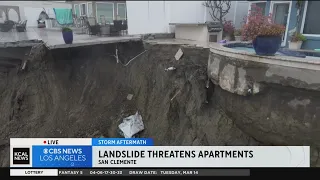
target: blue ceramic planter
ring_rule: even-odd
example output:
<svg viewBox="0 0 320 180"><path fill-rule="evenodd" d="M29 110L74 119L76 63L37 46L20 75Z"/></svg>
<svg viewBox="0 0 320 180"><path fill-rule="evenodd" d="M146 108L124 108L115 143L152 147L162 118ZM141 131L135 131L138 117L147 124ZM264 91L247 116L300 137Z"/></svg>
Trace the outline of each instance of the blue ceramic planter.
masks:
<svg viewBox="0 0 320 180"><path fill-rule="evenodd" d="M72 44L73 40L73 32L71 31L67 31L69 32L62 32L63 38L66 44Z"/></svg>
<svg viewBox="0 0 320 180"><path fill-rule="evenodd" d="M281 44L282 40L280 36L259 36L254 40L253 41L253 46L255 51L257 55L269 56L273 56L278 51L281 46Z"/></svg>

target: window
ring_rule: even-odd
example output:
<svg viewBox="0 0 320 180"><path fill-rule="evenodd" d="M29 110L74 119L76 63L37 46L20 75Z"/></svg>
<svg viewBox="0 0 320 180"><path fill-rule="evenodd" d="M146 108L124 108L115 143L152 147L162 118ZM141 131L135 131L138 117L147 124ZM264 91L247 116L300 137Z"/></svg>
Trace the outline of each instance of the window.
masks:
<svg viewBox="0 0 320 180"><path fill-rule="evenodd" d="M118 3L117 6L117 20L125 20L126 18L126 4L122 3Z"/></svg>
<svg viewBox="0 0 320 180"><path fill-rule="evenodd" d="M0 9L0 18L2 18L4 14L4 11Z"/></svg>
<svg viewBox="0 0 320 180"><path fill-rule="evenodd" d="M251 11L251 5L255 5L260 8L262 9L262 13L265 14L266 4L266 2L252 2L252 3L249 8L250 8Z"/></svg>
<svg viewBox="0 0 320 180"><path fill-rule="evenodd" d="M320 25L318 17L319 13L320 3L320 1L306 1L305 8L303 16L302 27L302 33L305 34L320 34Z"/></svg>
<svg viewBox="0 0 320 180"><path fill-rule="evenodd" d="M285 46L287 38L287 33L288 28L287 26L289 19L290 10L291 2L289 1L272 1L270 7L270 11L272 14L272 19L275 23L283 25L285 28L286 26L286 31L283 33L282 38L282 46Z"/></svg>
<svg viewBox="0 0 320 180"><path fill-rule="evenodd" d="M107 22L112 23L113 23L114 17L114 4L112 3L108 3L96 2L96 12L97 16L96 16L98 23L101 23L101 19L103 19L100 17L104 17Z"/></svg>
<svg viewBox="0 0 320 180"><path fill-rule="evenodd" d="M75 14L78 18L80 15L80 9L78 4L77 4L75 5L74 6L75 10Z"/></svg>
<svg viewBox="0 0 320 180"><path fill-rule="evenodd" d="M284 25L286 28L288 15L289 13L289 9L290 3L275 3L273 7L273 11L272 13L273 17L272 17L274 22L278 24Z"/></svg>
<svg viewBox="0 0 320 180"><path fill-rule="evenodd" d="M262 13L265 14L266 4L266 2L261 2L263 3L255 3L257 7L260 7L262 9Z"/></svg>
<svg viewBox="0 0 320 180"><path fill-rule="evenodd" d="M88 3L88 7L87 12L88 17L92 17L93 16L92 7L92 3Z"/></svg>
<svg viewBox="0 0 320 180"><path fill-rule="evenodd" d="M85 16L86 14L86 4L81 4L80 7L81 7L81 11L79 12L81 12L81 16Z"/></svg>

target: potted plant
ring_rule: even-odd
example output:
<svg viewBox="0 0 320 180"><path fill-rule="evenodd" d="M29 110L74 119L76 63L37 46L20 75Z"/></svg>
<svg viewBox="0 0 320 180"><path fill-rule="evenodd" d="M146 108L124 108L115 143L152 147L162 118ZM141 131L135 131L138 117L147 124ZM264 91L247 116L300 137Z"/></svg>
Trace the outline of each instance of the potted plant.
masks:
<svg viewBox="0 0 320 180"><path fill-rule="evenodd" d="M234 31L235 41L242 41L242 33L241 29L237 29Z"/></svg>
<svg viewBox="0 0 320 180"><path fill-rule="evenodd" d="M228 21L224 20L223 26L223 30L224 36L227 41L230 41L232 38L234 34L234 31L235 29L233 24L232 21Z"/></svg>
<svg viewBox="0 0 320 180"><path fill-rule="evenodd" d="M291 40L289 42L289 49L293 49L298 50L296 49L301 49L302 44L305 40L306 42L306 37L303 35L297 32L295 33L291 36Z"/></svg>
<svg viewBox="0 0 320 180"><path fill-rule="evenodd" d="M252 40L252 44L255 51L257 55L262 55L271 56L275 54L279 49L281 46L282 41L282 37L285 31L285 27L282 25L277 24L272 21L272 15L267 16L263 15L262 10L262 8L260 8L253 4L250 11L248 16L247 17L247 23L243 26L242 33L242 34L246 40Z"/></svg>
<svg viewBox="0 0 320 180"><path fill-rule="evenodd" d="M64 41L66 44L72 44L73 40L73 33L72 29L71 29L68 27L63 27L62 29L62 33Z"/></svg>

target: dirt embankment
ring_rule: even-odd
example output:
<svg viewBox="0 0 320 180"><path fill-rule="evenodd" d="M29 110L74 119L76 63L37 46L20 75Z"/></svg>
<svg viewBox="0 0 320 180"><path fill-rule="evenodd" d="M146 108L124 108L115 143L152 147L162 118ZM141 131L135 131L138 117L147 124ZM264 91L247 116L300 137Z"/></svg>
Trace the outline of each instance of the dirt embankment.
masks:
<svg viewBox="0 0 320 180"><path fill-rule="evenodd" d="M34 59L28 62L26 70L18 73L16 68L11 69L7 72L1 72L0 103L0 129L1 147L0 165L9 167L9 137L118 137L117 128L123 117L127 116L139 111L145 124L145 130L140 136L154 138L156 145L257 145L258 143L238 129L235 125L216 104L213 96L209 103L205 105L207 94L206 87L207 73L208 49L199 48L176 45L151 45L145 46L140 42L124 43L52 50L45 53L43 57ZM180 47L185 55L178 61L174 60L174 55ZM145 50L146 47L147 51L126 65L129 60ZM114 56L117 47L120 61L118 64ZM164 71L170 66L176 67L175 71ZM127 100L127 94L133 94L132 100Z"/></svg>

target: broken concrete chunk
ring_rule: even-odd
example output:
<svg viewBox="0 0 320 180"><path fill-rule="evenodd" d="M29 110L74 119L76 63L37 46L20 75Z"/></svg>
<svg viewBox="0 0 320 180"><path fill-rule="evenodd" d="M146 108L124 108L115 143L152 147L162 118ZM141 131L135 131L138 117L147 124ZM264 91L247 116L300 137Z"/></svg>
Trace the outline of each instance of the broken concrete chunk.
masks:
<svg viewBox="0 0 320 180"><path fill-rule="evenodd" d="M183 52L180 47L175 56L176 61L177 60L180 60L181 56L182 58Z"/></svg>
<svg viewBox="0 0 320 180"><path fill-rule="evenodd" d="M249 89L248 88L248 83L246 79L246 71L242 68L238 68L238 76L236 89L236 93L240 95L246 96L247 94L251 94L251 90Z"/></svg>
<svg viewBox="0 0 320 180"><path fill-rule="evenodd" d="M120 130L122 135L126 138L131 138L136 134L144 130L144 125L142 120L142 116L140 115L138 111L137 111L135 115L132 115L123 119L123 122L118 126Z"/></svg>
<svg viewBox="0 0 320 180"><path fill-rule="evenodd" d="M232 93L234 93L235 89L234 84L235 86L235 66L229 64L227 65L226 65L222 71L219 79L219 83L221 88L228 91Z"/></svg>
<svg viewBox="0 0 320 180"><path fill-rule="evenodd" d="M256 94L260 92L261 91L261 87L260 84L255 82L253 85L253 94Z"/></svg>
<svg viewBox="0 0 320 180"><path fill-rule="evenodd" d="M220 58L214 57L211 55L210 55L208 63L208 75L217 85L219 81L220 62L222 60L218 59Z"/></svg>
<svg viewBox="0 0 320 180"><path fill-rule="evenodd" d="M128 94L127 96L127 100L132 100L133 96L133 94Z"/></svg>
<svg viewBox="0 0 320 180"><path fill-rule="evenodd" d="M27 62L28 61L24 61L23 65L21 69L24 70L26 68Z"/></svg>
<svg viewBox="0 0 320 180"><path fill-rule="evenodd" d="M168 67L170 68L166 68L165 71L172 71L176 69L175 67Z"/></svg>

